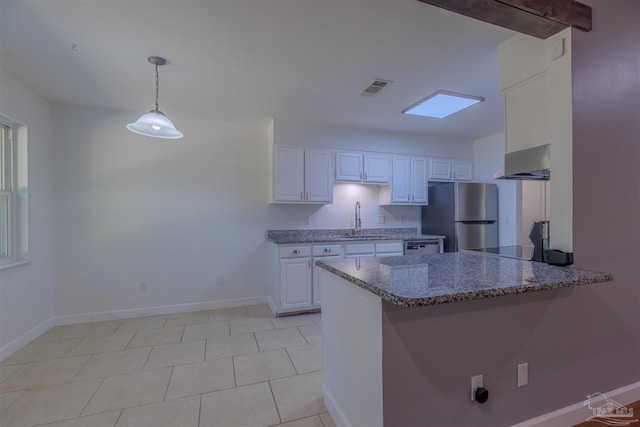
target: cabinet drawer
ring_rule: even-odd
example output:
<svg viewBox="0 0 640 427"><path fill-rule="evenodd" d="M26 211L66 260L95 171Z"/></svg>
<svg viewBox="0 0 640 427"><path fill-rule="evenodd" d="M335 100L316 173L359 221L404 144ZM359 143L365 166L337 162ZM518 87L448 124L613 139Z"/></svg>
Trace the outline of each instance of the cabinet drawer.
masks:
<svg viewBox="0 0 640 427"><path fill-rule="evenodd" d="M280 258L288 258L305 257L309 257L311 254L311 246L286 246L279 248L279 254Z"/></svg>
<svg viewBox="0 0 640 427"><path fill-rule="evenodd" d="M373 243L363 243L361 244L350 244L346 245L346 251L347 255L360 254L373 254L375 246Z"/></svg>
<svg viewBox="0 0 640 427"><path fill-rule="evenodd" d="M376 253L378 254L389 253L403 253L403 246L402 242L389 242L387 243L377 243L376 246Z"/></svg>
<svg viewBox="0 0 640 427"><path fill-rule="evenodd" d="M312 247L312 253L314 257L329 256L342 256L343 253L341 245L317 245Z"/></svg>

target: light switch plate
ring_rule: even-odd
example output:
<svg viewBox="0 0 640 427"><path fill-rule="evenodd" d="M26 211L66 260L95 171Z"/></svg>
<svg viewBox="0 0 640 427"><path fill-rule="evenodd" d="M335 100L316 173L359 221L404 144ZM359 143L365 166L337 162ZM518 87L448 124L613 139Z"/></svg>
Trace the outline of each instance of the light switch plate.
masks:
<svg viewBox="0 0 640 427"><path fill-rule="evenodd" d="M559 58L563 56L564 54L564 37L553 42L552 46L551 47L551 60L554 60Z"/></svg>

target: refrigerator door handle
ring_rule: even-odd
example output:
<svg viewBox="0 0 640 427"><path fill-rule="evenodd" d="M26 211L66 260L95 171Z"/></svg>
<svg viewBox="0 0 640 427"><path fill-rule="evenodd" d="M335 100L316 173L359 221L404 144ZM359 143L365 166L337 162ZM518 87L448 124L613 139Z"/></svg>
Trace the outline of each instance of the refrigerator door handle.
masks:
<svg viewBox="0 0 640 427"><path fill-rule="evenodd" d="M494 220L480 220L478 221L458 221L459 223L466 224L493 224L497 222Z"/></svg>

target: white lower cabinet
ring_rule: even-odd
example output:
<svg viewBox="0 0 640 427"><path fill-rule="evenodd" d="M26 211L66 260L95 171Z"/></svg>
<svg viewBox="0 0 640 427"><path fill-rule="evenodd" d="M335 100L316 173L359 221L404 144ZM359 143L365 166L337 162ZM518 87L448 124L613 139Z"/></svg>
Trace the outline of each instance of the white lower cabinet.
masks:
<svg viewBox="0 0 640 427"><path fill-rule="evenodd" d="M281 307L283 310L302 309L311 305L312 299L311 294L312 270L310 258L293 258L280 260Z"/></svg>
<svg viewBox="0 0 640 427"><path fill-rule="evenodd" d="M312 251L313 258L312 267L313 274L312 275L312 306L320 306L322 302L322 288L319 273L321 269L316 266L314 261L334 259L343 257L343 246L338 244L339 245L317 245L313 246Z"/></svg>
<svg viewBox="0 0 640 427"><path fill-rule="evenodd" d="M280 291L279 306L282 311L288 311L304 309L310 306L312 301L311 285L312 281L311 251L309 246L285 246L279 248L279 283Z"/></svg>
<svg viewBox="0 0 640 427"><path fill-rule="evenodd" d="M358 241L346 243L339 243L287 245L270 244L270 284L269 295L271 307L276 314L292 313L320 308L322 301L322 287L319 273L321 269L315 266L315 261L343 258L361 258L379 256L403 256L403 241Z"/></svg>

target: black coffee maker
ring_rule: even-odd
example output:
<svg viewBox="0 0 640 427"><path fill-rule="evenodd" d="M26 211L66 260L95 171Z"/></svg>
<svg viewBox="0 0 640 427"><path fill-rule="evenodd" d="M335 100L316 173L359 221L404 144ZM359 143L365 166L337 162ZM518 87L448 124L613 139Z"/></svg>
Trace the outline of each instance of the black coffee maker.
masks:
<svg viewBox="0 0 640 427"><path fill-rule="evenodd" d="M544 251L549 248L549 221L536 221L533 225L529 236L534 246L533 255L531 260L539 262L545 262Z"/></svg>

